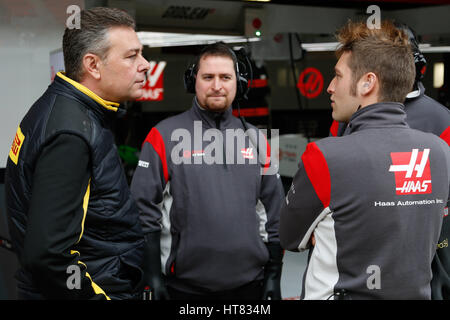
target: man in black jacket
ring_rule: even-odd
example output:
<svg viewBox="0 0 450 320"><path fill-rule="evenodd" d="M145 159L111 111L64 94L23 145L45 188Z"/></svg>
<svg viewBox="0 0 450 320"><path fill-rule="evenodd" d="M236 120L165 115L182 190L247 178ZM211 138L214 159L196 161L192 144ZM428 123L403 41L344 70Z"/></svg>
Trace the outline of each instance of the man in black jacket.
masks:
<svg viewBox="0 0 450 320"><path fill-rule="evenodd" d="M140 291L143 236L138 220L138 211L132 199L114 142L114 137L108 126L113 116L122 111L118 102L138 98L142 95L142 87L149 64L142 56L142 47L134 30L135 24L132 18L121 10L110 8L95 8L81 12L81 27L77 29L65 29L63 46L66 74L58 73L54 81L43 95L32 106L19 125L8 157L5 181L7 211L12 242L19 259L20 267L17 273L19 299L130 299L138 297Z"/></svg>

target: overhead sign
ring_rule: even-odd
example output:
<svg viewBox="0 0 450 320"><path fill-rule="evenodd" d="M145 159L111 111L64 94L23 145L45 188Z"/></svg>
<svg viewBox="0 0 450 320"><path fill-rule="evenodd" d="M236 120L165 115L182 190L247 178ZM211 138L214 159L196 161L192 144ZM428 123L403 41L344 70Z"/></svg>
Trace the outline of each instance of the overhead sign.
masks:
<svg viewBox="0 0 450 320"><path fill-rule="evenodd" d="M207 15L215 12L215 8L196 7L172 5L167 8L167 10L163 13L162 18L184 19L191 20L203 20Z"/></svg>
<svg viewBox="0 0 450 320"><path fill-rule="evenodd" d="M318 69L311 67L307 68L300 74L298 84L297 82L297 87L300 91L303 96L310 99L315 98L322 92L324 81L323 77L321 73Z"/></svg>
<svg viewBox="0 0 450 320"><path fill-rule="evenodd" d="M144 92L142 97L137 101L162 101L163 99L164 88L163 85L163 72L166 65L165 61L156 62L154 61L150 61L150 67L147 73L147 80L143 87Z"/></svg>

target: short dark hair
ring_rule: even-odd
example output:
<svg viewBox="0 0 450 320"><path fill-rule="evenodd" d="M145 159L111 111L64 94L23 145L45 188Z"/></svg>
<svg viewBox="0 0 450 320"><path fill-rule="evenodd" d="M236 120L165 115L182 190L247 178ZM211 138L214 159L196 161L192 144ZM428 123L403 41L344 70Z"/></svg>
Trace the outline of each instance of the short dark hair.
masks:
<svg viewBox="0 0 450 320"><path fill-rule="evenodd" d="M369 29L364 21L356 22L349 21L346 25L339 30L337 37L342 46L335 52L338 58L345 52L352 52L349 61L349 66L352 71L352 75L353 81L351 90L352 94L356 94L356 84L365 73L372 72L376 74L380 82L379 101L404 102L406 95L412 90L415 77L415 66L412 52L408 37L402 30L397 29L391 21L386 20L381 23L380 28Z"/></svg>
<svg viewBox="0 0 450 320"><path fill-rule="evenodd" d="M194 74L197 74L199 67L200 62L203 57L212 56L228 57L229 58L233 61L233 65L236 66L237 62L237 58L231 48L230 48L222 42L215 42L217 43L210 44L204 47L203 48L200 52L195 61ZM236 67L234 67L236 73Z"/></svg>
<svg viewBox="0 0 450 320"><path fill-rule="evenodd" d="M72 29L66 28L63 37L63 51L66 76L76 81L80 81L83 75L82 60L85 54L90 53L96 54L103 60L106 58L110 45L108 37L108 30L113 27L127 27L135 29L135 22L133 18L123 10L115 8L97 7L87 10L82 10L80 14L80 28L76 28Z"/></svg>

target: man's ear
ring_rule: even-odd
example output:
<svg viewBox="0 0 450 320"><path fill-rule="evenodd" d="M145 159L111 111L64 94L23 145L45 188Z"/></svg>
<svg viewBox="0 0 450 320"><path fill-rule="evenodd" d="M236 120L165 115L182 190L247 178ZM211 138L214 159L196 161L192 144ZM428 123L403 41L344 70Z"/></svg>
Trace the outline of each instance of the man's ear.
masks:
<svg viewBox="0 0 450 320"><path fill-rule="evenodd" d="M85 75L89 75L93 78L97 80L101 79L100 68L99 69L101 62L100 58L96 55L91 53L86 53L83 57L82 63L85 71Z"/></svg>
<svg viewBox="0 0 450 320"><path fill-rule="evenodd" d="M362 76L359 82L359 91L362 96L365 96L373 92L376 88L378 83L378 79L376 75L372 72L369 72Z"/></svg>

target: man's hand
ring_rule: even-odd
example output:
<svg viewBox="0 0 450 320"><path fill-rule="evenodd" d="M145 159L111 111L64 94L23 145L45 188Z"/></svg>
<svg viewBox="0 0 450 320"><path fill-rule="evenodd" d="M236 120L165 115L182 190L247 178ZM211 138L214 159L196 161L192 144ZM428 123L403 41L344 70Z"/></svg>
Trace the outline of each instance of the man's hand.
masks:
<svg viewBox="0 0 450 320"><path fill-rule="evenodd" d="M278 243L266 243L269 253L269 259L268 263L264 266L264 273L263 300L282 300L280 284L282 268L283 263L282 262L283 254L284 252Z"/></svg>
<svg viewBox="0 0 450 320"><path fill-rule="evenodd" d="M311 235L311 245L314 246L315 246L315 242L316 244L314 233Z"/></svg>
<svg viewBox="0 0 450 320"><path fill-rule="evenodd" d="M161 270L161 262L160 239L160 232L153 232L155 233L150 233L145 236L144 257L144 262L143 266L144 272L144 282L146 287L144 291L144 300L169 300L169 295L165 285Z"/></svg>

